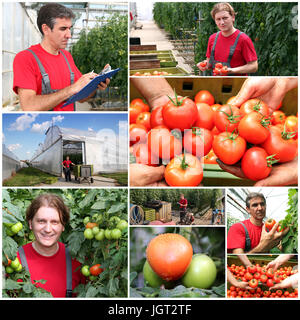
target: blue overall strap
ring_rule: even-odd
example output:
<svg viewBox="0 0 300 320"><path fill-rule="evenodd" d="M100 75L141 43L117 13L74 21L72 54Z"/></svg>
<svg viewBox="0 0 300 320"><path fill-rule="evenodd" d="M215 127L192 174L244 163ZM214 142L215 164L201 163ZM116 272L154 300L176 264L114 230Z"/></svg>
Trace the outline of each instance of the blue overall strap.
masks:
<svg viewBox="0 0 300 320"><path fill-rule="evenodd" d="M74 76L75 78L74 73L71 68L71 67L67 58L63 52L63 51L60 50L60 52L63 56L68 66L70 73L70 84L73 84L74 82Z"/></svg>
<svg viewBox="0 0 300 320"><path fill-rule="evenodd" d="M233 46L230 47L230 49L228 59L227 61L230 66L230 63L236 48L240 37L243 32L239 32L239 33L236 38L234 43Z"/></svg>
<svg viewBox="0 0 300 320"><path fill-rule="evenodd" d="M24 250L24 248L23 247L19 247L18 251L20 258L21 262L20 260L22 266L26 269L25 270L29 272L28 264L27 261L26 256Z"/></svg>
<svg viewBox="0 0 300 320"><path fill-rule="evenodd" d="M241 222L239 222L243 227L245 231L245 247L244 251L247 252L251 250L251 240L247 229L245 225Z"/></svg>
<svg viewBox="0 0 300 320"><path fill-rule="evenodd" d="M66 263L66 297L72 297L72 261L71 256L67 247L65 247Z"/></svg>

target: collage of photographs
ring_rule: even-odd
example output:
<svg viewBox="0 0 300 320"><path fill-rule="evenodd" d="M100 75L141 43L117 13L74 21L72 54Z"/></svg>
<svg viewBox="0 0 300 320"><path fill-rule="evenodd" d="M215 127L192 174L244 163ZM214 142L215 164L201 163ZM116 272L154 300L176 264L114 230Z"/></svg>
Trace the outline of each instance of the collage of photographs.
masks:
<svg viewBox="0 0 300 320"><path fill-rule="evenodd" d="M174 301L179 298L185 300L250 300L281 299L298 300L298 62L298 1L278 2L128 1L105 0L98 2L23 2L1 1L2 33L2 188L1 242L2 254L2 287L0 300L71 298L80 300L103 299Z"/></svg>

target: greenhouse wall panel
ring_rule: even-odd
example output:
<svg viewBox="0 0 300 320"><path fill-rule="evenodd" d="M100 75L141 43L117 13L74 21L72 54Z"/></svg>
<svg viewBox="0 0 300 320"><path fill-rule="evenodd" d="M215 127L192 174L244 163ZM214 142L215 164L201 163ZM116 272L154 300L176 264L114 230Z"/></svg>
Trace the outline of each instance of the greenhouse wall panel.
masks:
<svg viewBox="0 0 300 320"><path fill-rule="evenodd" d="M62 170L62 162L63 152L62 143L62 139L60 139L54 144L49 148L32 160L32 164L34 167L39 169L43 171L57 176L61 176Z"/></svg>
<svg viewBox="0 0 300 320"><path fill-rule="evenodd" d="M4 180L11 177L11 175L21 169L21 165L20 161L18 161L9 157L8 157L5 155L3 155L2 160L2 179Z"/></svg>

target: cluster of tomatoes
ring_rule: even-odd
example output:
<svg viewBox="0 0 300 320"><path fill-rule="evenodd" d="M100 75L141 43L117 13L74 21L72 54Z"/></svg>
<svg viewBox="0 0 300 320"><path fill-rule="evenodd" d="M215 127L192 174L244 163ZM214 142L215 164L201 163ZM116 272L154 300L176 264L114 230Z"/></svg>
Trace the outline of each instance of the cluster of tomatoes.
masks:
<svg viewBox="0 0 300 320"><path fill-rule="evenodd" d="M23 267L18 258L17 256L14 260L12 260L7 257L6 257L8 262L7 263L5 267L5 270L6 274L11 274L15 272L20 273L23 269Z"/></svg>
<svg viewBox="0 0 300 320"><path fill-rule="evenodd" d="M238 281L247 282L250 289L243 289L238 287L232 286L227 290L227 297L232 298L298 298L298 290L296 287L294 290L284 289L271 289L274 285L281 282L288 277L298 272L290 266L281 267L281 268L274 271L273 268L267 268L265 265L261 266L259 264L248 266L246 269L243 265L239 266L233 264L227 266L227 267L235 277Z"/></svg>
<svg viewBox="0 0 300 320"><path fill-rule="evenodd" d="M213 76L224 76L228 75L228 67L219 62L218 61L215 65L215 67L213 69ZM197 66L202 68L206 68L207 66L207 61L203 61L199 63L198 62ZM209 68L211 68L211 65L209 65Z"/></svg>
<svg viewBox="0 0 300 320"><path fill-rule="evenodd" d="M90 240L95 238L96 241L101 241L105 239L112 240L116 240L120 238L123 230L127 228L128 224L126 220L121 219L116 216L112 216L109 220L109 225L115 227L111 228L100 228L99 226L103 223L103 219L101 214L95 214L91 217L87 216L82 220L85 226L84 235L85 238Z"/></svg>
<svg viewBox="0 0 300 320"><path fill-rule="evenodd" d="M205 289L211 287L216 279L217 269L213 260L208 256L204 254L193 254L193 249L191 244L186 238L179 234L173 233L164 233L153 238L149 243L146 250L146 255L147 259L144 264L143 271L144 279L146 284L152 287L159 287L163 285L168 289L174 287L177 281L186 287L193 287Z"/></svg>
<svg viewBox="0 0 300 320"><path fill-rule="evenodd" d="M12 224L14 223L4 223L4 224L6 228L6 234L9 236L13 236L18 233L23 229L23 224L20 222L15 222L17 223Z"/></svg>
<svg viewBox="0 0 300 320"><path fill-rule="evenodd" d="M193 99L176 96L165 104L150 111L148 106L141 98L133 99L130 104L130 141L131 153L136 157L136 162L152 166L156 166L162 163L167 164L165 172L165 179L168 185L175 186L196 186L201 183L203 176L201 162L208 163L216 163L218 157L225 165L235 165L241 163L241 167L246 178L256 181L265 178L270 174L272 166L275 162L284 163L292 160L297 156L298 142L297 116L282 116L283 112L279 108L271 115L267 104L258 99L250 99L238 107L232 104L232 96L225 105L216 104L213 96L208 90L200 90ZM277 117L280 111L281 116Z"/></svg>
<svg viewBox="0 0 300 320"><path fill-rule="evenodd" d="M92 266L86 265L84 265L81 269L81 273L86 277L90 277L88 278L92 281L97 279L95 278L100 275L104 270L101 266L100 264L96 264Z"/></svg>

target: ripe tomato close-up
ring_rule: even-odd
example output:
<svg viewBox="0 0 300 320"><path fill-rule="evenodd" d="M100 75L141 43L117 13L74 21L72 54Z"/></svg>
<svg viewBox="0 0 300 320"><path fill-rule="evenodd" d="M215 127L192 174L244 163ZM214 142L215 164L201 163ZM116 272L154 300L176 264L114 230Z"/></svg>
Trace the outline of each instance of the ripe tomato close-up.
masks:
<svg viewBox="0 0 300 320"><path fill-rule="evenodd" d="M214 116L214 121L215 125L220 132L231 132L237 129L240 121L241 119L241 113L239 108L238 107L227 104L226 105L222 105L222 107L219 107L217 111L215 111Z"/></svg>
<svg viewBox="0 0 300 320"><path fill-rule="evenodd" d="M149 151L160 158L164 160L169 161L177 155L182 154L182 145L181 141L173 136L169 130L169 129L163 126L159 126L152 129L148 132L148 136L147 141Z"/></svg>
<svg viewBox="0 0 300 320"><path fill-rule="evenodd" d="M240 106L240 110L242 115L243 116L249 113L254 111L258 112L266 117L270 116L269 115L269 108L267 104L261 100L254 98L255 99L250 99L245 102Z"/></svg>
<svg viewBox="0 0 300 320"><path fill-rule="evenodd" d="M192 259L193 253L193 249L191 243L184 237L178 234L174 233L165 233L157 236L150 241L147 247L146 252L147 260L154 271L159 277L163 279L168 281L175 280L181 278L187 269Z"/></svg>
<svg viewBox="0 0 300 320"><path fill-rule="evenodd" d="M147 140L147 128L144 126L145 125L133 123L135 124L130 124L129 130L130 142L130 146L134 145L136 143L145 143Z"/></svg>
<svg viewBox="0 0 300 320"><path fill-rule="evenodd" d="M158 166L159 162L159 157L152 152L148 149L148 145L145 143L138 143L133 146L133 155L135 156L136 162L137 163L138 163L151 166Z"/></svg>
<svg viewBox="0 0 300 320"><path fill-rule="evenodd" d="M263 179L270 175L270 174L272 167L272 162L267 158L269 157L267 153L263 148L257 147L253 147L249 149L248 149L243 156L241 163L241 167L243 172L247 178L255 181Z"/></svg>
<svg viewBox="0 0 300 320"><path fill-rule="evenodd" d="M298 137L298 117L294 115L289 115L291 116L287 116L284 123L285 124L285 128L286 132L290 132L295 134L294 135L293 138L297 139Z"/></svg>
<svg viewBox="0 0 300 320"><path fill-rule="evenodd" d="M274 126L270 126L269 130L270 132L268 138L260 145L265 149L269 155L274 155L274 158L280 163L287 162L293 160L297 156L298 152L298 141L290 137L284 132L281 131L279 127Z"/></svg>
<svg viewBox="0 0 300 320"><path fill-rule="evenodd" d="M234 164L240 160L244 154L246 150L246 143L245 139L234 133L223 132L214 137L213 146L213 150L216 155L220 160L226 164L230 165Z"/></svg>
<svg viewBox="0 0 300 320"><path fill-rule="evenodd" d="M211 106L212 105L214 104L215 100L213 95L207 90L201 90L195 95L194 100L196 104L199 103L206 103Z"/></svg>
<svg viewBox="0 0 300 320"><path fill-rule="evenodd" d="M241 120L238 125L238 131L240 135L241 136L248 142L254 144L260 144L264 142L267 138L269 135L269 129L268 129L270 122L270 120L259 113L255 111L252 111L244 116Z"/></svg>
<svg viewBox="0 0 300 320"><path fill-rule="evenodd" d="M212 132L204 128L193 127L193 128L189 130L185 130L183 140L183 146L186 151L200 158L208 154L212 147L213 137Z"/></svg>
<svg viewBox="0 0 300 320"><path fill-rule="evenodd" d="M196 104L198 111L198 116L196 121L193 126L198 127L205 128L209 130L212 130L214 127L214 110L206 103L198 103Z"/></svg>
<svg viewBox="0 0 300 320"><path fill-rule="evenodd" d="M198 115L198 110L196 105L194 101L186 97L176 96L175 98L171 99L168 103L163 106L162 113L164 122L168 128L173 129L178 129L182 131L186 129L190 129L197 119Z"/></svg>
<svg viewBox="0 0 300 320"><path fill-rule="evenodd" d="M153 128L161 125L165 125L163 118L162 111L163 107L161 106L152 110L150 118L150 124L151 128Z"/></svg>
<svg viewBox="0 0 300 320"><path fill-rule="evenodd" d="M150 119L151 115L151 113L149 112L142 112L137 116L136 123L136 124L140 124L145 126L148 131L151 129Z"/></svg>
<svg viewBox="0 0 300 320"><path fill-rule="evenodd" d="M273 219L272 218L268 219L265 223L265 228L267 232L271 231L273 227L276 223L277 222ZM269 276L268 271L267 271L266 275Z"/></svg>
<svg viewBox="0 0 300 320"><path fill-rule="evenodd" d="M203 178L203 171L201 163L199 159L195 156L191 154L187 153L188 154L182 154L172 159L167 165L165 171L165 177L166 183L170 186L198 186L201 182Z"/></svg>
<svg viewBox="0 0 300 320"><path fill-rule="evenodd" d="M104 269L102 269L100 264L97 264L93 265L91 268L90 266L90 271L89 269L91 275L96 276L97 276L104 271L102 270Z"/></svg>

